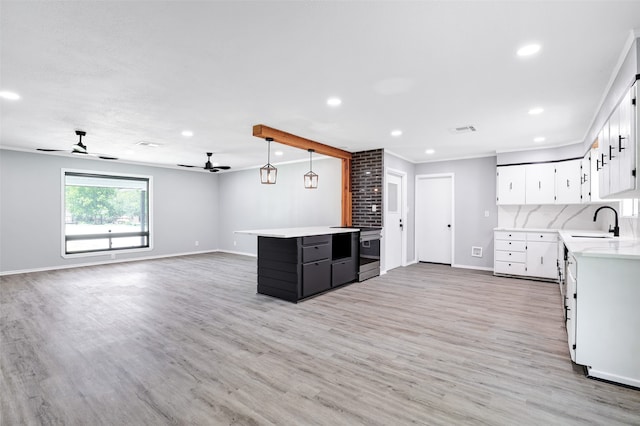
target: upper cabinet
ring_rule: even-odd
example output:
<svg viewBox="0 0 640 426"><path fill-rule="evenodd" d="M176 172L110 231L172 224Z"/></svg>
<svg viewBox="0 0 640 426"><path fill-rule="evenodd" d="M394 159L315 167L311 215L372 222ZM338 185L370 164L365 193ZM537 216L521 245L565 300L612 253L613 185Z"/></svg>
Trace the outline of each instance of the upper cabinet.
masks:
<svg viewBox="0 0 640 426"><path fill-rule="evenodd" d="M591 167L592 153L590 149L580 162L580 168L581 172L580 177L580 182L581 186L580 193L580 197L581 203L588 203L592 201L592 191L591 178L592 174Z"/></svg>
<svg viewBox="0 0 640 426"><path fill-rule="evenodd" d="M582 178L581 159L565 161L519 165L497 166L497 204L501 205L518 204L578 204L583 202L581 198Z"/></svg>
<svg viewBox="0 0 640 426"><path fill-rule="evenodd" d="M637 84L634 84L617 106L599 134L598 139L598 156L596 162L599 196L603 198L614 198L637 197L639 188L637 182L638 146L636 127L638 120L638 114L636 102Z"/></svg>
<svg viewBox="0 0 640 426"><path fill-rule="evenodd" d="M554 163L556 171L555 180L555 200L556 204L578 204L582 202L581 194L582 188L582 171L581 166L583 159L576 159Z"/></svg>
<svg viewBox="0 0 640 426"><path fill-rule="evenodd" d="M541 163L525 165L525 175L526 186L525 204L553 204L555 201L555 178L554 174L555 168L555 163ZM578 173L576 170L576 178Z"/></svg>
<svg viewBox="0 0 640 426"><path fill-rule="evenodd" d="M497 172L497 204L502 204L506 205L513 204L525 204L525 166L515 165L513 166L506 166L498 167Z"/></svg>

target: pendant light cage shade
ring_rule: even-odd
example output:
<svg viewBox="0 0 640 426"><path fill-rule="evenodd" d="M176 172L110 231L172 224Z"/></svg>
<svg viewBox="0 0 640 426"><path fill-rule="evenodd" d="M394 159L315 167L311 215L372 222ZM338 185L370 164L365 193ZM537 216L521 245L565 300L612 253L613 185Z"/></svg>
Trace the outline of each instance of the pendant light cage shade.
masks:
<svg viewBox="0 0 640 426"><path fill-rule="evenodd" d="M275 184L277 177L277 170L270 162L270 144L273 140L273 138L265 138L268 143L268 161L266 165L260 168L260 176L262 184Z"/></svg>
<svg viewBox="0 0 640 426"><path fill-rule="evenodd" d="M304 177L304 187L307 189L316 189L318 186L318 175L312 171L312 155L314 151L313 149L308 149L308 151L310 155L310 171L305 174Z"/></svg>
<svg viewBox="0 0 640 426"><path fill-rule="evenodd" d="M304 187L307 189L316 189L318 186L318 175L312 171L308 171L304 176Z"/></svg>

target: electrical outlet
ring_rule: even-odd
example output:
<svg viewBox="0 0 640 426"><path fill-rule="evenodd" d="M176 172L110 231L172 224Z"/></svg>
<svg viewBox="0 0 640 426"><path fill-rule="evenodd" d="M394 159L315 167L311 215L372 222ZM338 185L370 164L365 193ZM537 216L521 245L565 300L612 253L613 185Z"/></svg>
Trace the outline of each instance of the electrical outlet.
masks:
<svg viewBox="0 0 640 426"><path fill-rule="evenodd" d="M235 240L233 242L233 246L236 246L237 244Z"/></svg>
<svg viewBox="0 0 640 426"><path fill-rule="evenodd" d="M111 253L110 257L111 257L112 260L116 259L116 255L115 253Z"/></svg>
<svg viewBox="0 0 640 426"><path fill-rule="evenodd" d="M485 217L489 217L490 213L488 210L485 210L484 215Z"/></svg>
<svg viewBox="0 0 640 426"><path fill-rule="evenodd" d="M371 212L375 212L377 211L377 207L376 205L372 205L371 210L373 211Z"/></svg>
<svg viewBox="0 0 640 426"><path fill-rule="evenodd" d="M471 255L473 257L482 257L482 247L472 246L472 250Z"/></svg>
<svg viewBox="0 0 640 426"><path fill-rule="evenodd" d="M197 240L196 239L195 244L196 247L199 246L199 241Z"/></svg>

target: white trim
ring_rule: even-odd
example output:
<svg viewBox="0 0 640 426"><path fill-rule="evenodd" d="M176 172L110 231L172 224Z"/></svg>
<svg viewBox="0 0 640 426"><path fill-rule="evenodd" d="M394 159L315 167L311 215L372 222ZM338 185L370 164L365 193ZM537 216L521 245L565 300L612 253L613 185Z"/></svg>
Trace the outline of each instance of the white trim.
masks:
<svg viewBox="0 0 640 426"><path fill-rule="evenodd" d="M419 174L415 176L414 189L414 200L416 200L418 196L417 192L418 190L418 181L422 179L447 178L451 178L451 224L452 228L451 233L451 265L455 265L455 235L457 227L455 221L455 173L437 173L433 174ZM420 261L417 258L417 226L414 226L414 245L416 252L416 261ZM414 213L417 219L417 212Z"/></svg>
<svg viewBox="0 0 640 426"><path fill-rule="evenodd" d="M257 254L255 254L247 252L243 252L231 250L222 249L218 249L217 252L221 252L231 254L240 255L257 258Z"/></svg>
<svg viewBox="0 0 640 426"><path fill-rule="evenodd" d="M487 271L492 272L494 271L493 267L485 267L479 266L465 265L457 264L453 264L450 266L457 268L475 270Z"/></svg>
<svg viewBox="0 0 640 426"><path fill-rule="evenodd" d="M384 148L383 150L385 154L389 154L395 157L413 164L417 164L419 163L415 161L407 158L403 156Z"/></svg>
<svg viewBox="0 0 640 426"><path fill-rule="evenodd" d="M153 175L132 174L117 172L110 172L91 170L65 168L61 168L61 183L60 192L61 202L60 206L61 214L60 220L61 228L61 257L67 259L101 256L110 255L114 260L117 253L134 253L151 251L154 249L153 240L154 231L153 224ZM148 209L148 222L149 236L148 238L149 246L118 250L107 250L84 253L66 253L65 238L66 213L65 206L66 181L65 178L66 173L81 173L98 175L107 177L111 176L118 177L127 177L141 179L147 179L148 183L148 198L149 202Z"/></svg>
<svg viewBox="0 0 640 426"><path fill-rule="evenodd" d="M618 60L609 78L609 80L601 97L600 101L597 106L591 120L586 128L585 132L582 139L582 143L584 143L596 121L601 110L618 76L626 58L634 44L635 40L639 37L640 29L630 30L626 41L619 55Z"/></svg>
<svg viewBox="0 0 640 426"><path fill-rule="evenodd" d="M4 271L0 271L0 276L11 275L26 273L41 272L77 268L130 262L143 261L174 257L194 255L219 252L222 250L216 249L212 250L208 250L187 252L163 255L147 256L133 258L110 260L101 261L78 264L60 265L20 270ZM235 254L241 255L244 253L232 253ZM252 256L254 255L246 254L248 256Z"/></svg>
<svg viewBox="0 0 640 426"><path fill-rule="evenodd" d="M389 173L400 178L402 187L401 196L401 218L403 226L403 231L401 234L401 266L406 266L407 260L407 236L406 236L408 227L407 224L408 200L407 193L407 173L397 169L385 167L384 180L383 201L382 212L384 217L386 212L387 202L387 177ZM384 251L386 256L387 247L385 241ZM385 261L380 263L384 263L385 272L387 266ZM383 232L385 232L386 224L383 227Z"/></svg>

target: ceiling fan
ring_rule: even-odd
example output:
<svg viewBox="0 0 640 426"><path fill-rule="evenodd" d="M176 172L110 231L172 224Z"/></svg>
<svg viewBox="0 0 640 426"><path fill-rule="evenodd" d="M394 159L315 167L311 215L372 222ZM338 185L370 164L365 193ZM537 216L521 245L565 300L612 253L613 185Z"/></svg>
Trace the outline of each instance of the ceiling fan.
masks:
<svg viewBox="0 0 640 426"><path fill-rule="evenodd" d="M86 136L86 132L81 130L76 130L75 133L79 138L78 143L72 146L71 154L88 155L108 160L116 160L119 158L100 154L95 154L89 153L87 147L82 142L82 137ZM41 148L37 148L38 151L49 152L65 152L65 150L53 149Z"/></svg>
<svg viewBox="0 0 640 426"><path fill-rule="evenodd" d="M212 152L208 152L206 153L207 157L207 160L205 164L202 168L211 172L217 172L221 170L228 170L232 167L228 166L214 166L211 162L211 157L213 154ZM181 167L194 168L198 167L200 166L187 165L183 164L179 164L177 165Z"/></svg>

